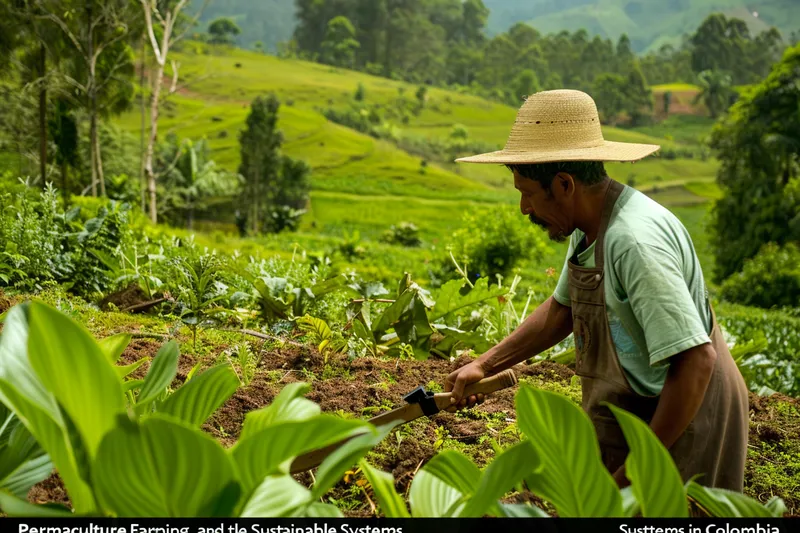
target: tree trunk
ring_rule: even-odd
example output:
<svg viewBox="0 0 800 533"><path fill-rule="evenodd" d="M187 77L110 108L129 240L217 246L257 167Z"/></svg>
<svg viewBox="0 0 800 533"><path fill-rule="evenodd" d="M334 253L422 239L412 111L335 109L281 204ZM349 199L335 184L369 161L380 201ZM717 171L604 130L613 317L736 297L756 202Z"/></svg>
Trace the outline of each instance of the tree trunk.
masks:
<svg viewBox="0 0 800 533"><path fill-rule="evenodd" d="M145 43L145 32L143 32L141 42L141 61L140 84L141 92L140 105L141 119L140 142L140 159L141 165L140 172L141 210L144 214L147 210L146 193L147 184L145 170L145 130L146 126L145 85L145 71L147 63L147 55Z"/></svg>
<svg viewBox="0 0 800 533"><path fill-rule="evenodd" d="M64 209L66 213L69 206L69 196L67 191L68 185L68 173L67 175L68 167L66 161L62 159L60 166L61 168L62 196L64 204Z"/></svg>
<svg viewBox="0 0 800 533"><path fill-rule="evenodd" d="M39 80L40 84L39 99L39 131L40 163L40 174L42 183L42 187L46 187L47 161L47 126L46 122L47 110L47 87L44 78L46 75L46 50L43 42L40 44L39 69Z"/></svg>
<svg viewBox="0 0 800 533"><path fill-rule="evenodd" d="M93 96L95 101L94 107L95 135L94 139L97 168L97 173L100 186L100 195L105 198L106 195L106 191L103 168L101 149L100 147L98 130L97 125L97 102L96 92Z"/></svg>
<svg viewBox="0 0 800 533"><path fill-rule="evenodd" d="M94 57L93 26L93 14L92 16L93 1L90 0L86 5L87 25L88 29L87 48L87 55L90 61L89 70L89 78L87 84L90 125L90 150L91 184L92 196L97 198L97 188L98 178L97 174L96 133L96 109L94 106L96 102L96 98L94 98L95 86L95 62L92 58Z"/></svg>
<svg viewBox="0 0 800 533"><path fill-rule="evenodd" d="M155 74L152 79L152 87L150 115L150 132L147 147L145 161L145 169L149 198L149 212L151 221L155 224L157 219L156 181L153 166L154 146L157 136L157 130L159 110L159 101L164 70L164 61L157 61L157 68ZM164 52L162 59L167 55Z"/></svg>

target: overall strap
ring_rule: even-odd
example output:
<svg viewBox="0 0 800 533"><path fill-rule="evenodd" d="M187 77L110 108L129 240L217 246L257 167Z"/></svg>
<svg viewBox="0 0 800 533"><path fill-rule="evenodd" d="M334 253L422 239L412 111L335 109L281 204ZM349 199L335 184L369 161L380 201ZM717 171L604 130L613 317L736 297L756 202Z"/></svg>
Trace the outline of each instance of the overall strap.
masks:
<svg viewBox="0 0 800 533"><path fill-rule="evenodd" d="M601 219L600 226L595 247L595 268L602 269L604 266L604 244L605 236L611 217L611 215L618 199L624 189L624 185L611 179L611 183L606 193Z"/></svg>

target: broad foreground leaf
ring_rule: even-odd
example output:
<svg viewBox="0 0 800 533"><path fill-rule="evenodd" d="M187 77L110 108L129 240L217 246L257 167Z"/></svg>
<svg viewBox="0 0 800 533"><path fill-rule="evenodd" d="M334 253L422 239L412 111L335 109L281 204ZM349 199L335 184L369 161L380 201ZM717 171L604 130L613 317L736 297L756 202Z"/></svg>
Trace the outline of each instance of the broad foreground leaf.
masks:
<svg viewBox="0 0 800 533"><path fill-rule="evenodd" d="M378 470L369 465L365 459L360 462L360 467L365 476L372 487L381 509L387 518L411 518L403 498L395 491L395 485L393 476L389 473Z"/></svg>
<svg viewBox="0 0 800 533"><path fill-rule="evenodd" d="M133 363L128 365L122 366L116 366L114 367L116 371L119 378L122 379L126 378L129 375L144 364L148 359L144 357Z"/></svg>
<svg viewBox="0 0 800 533"><path fill-rule="evenodd" d="M305 420L321 414L320 406L301 396L310 390L310 385L300 382L287 384L269 406L246 414L240 439L243 440L265 429L271 425L283 422Z"/></svg>
<svg viewBox="0 0 800 533"><path fill-rule="evenodd" d="M179 388L164 401L158 408L159 412L173 416L193 426L198 427L229 398L235 393L239 385L239 380L237 375L230 364L223 364L207 370Z"/></svg>
<svg viewBox="0 0 800 533"><path fill-rule="evenodd" d="M688 507L685 493L680 474L668 451L645 422L633 415L615 406L607 404L619 422L630 450L626 463L626 474L631 482L632 491L641 506L642 517L688 517Z"/></svg>
<svg viewBox="0 0 800 533"><path fill-rule="evenodd" d="M445 450L435 455L423 468L423 470L456 489L466 496L470 496L474 494L478 487L481 477L481 473L477 466L463 454L454 450Z"/></svg>
<svg viewBox="0 0 800 533"><path fill-rule="evenodd" d="M55 504L39 505L33 504L6 491L0 490L0 510L10 517L39 518L46 518L50 517L57 518L68 518L74 516L72 512L67 508L61 505Z"/></svg>
<svg viewBox="0 0 800 533"><path fill-rule="evenodd" d="M132 338L131 334L121 333L98 340L98 343L111 364L116 364L122 354L129 344Z"/></svg>
<svg viewBox="0 0 800 533"><path fill-rule="evenodd" d="M90 458L94 457L101 440L114 426L116 416L124 411L125 407L121 383L111 363L91 336L84 328L60 312L41 303L33 302L30 307L30 324L29 355L31 364L44 385L61 405L79 432Z"/></svg>
<svg viewBox="0 0 800 533"><path fill-rule="evenodd" d="M47 390L31 366L28 355L29 322L28 317L29 304L21 304L14 307L7 312L3 330L0 336L0 400L16 414L48 454L58 470L68 492L74 509L79 513L88 513L93 511L96 506L91 490L86 482L80 475L75 454L70 441L65 421L52 394Z"/></svg>
<svg viewBox="0 0 800 533"><path fill-rule="evenodd" d="M28 492L32 486L47 478L53 469L53 465L49 457L24 425L20 422L18 417L8 410L6 406L0 403L0 489L5 489L20 498L26 498Z"/></svg>
<svg viewBox="0 0 800 533"><path fill-rule="evenodd" d="M137 398L137 404L143 406L154 400L164 393L175 378L177 372L179 356L179 347L176 341L171 340L160 348L152 362L141 389Z"/></svg>
<svg viewBox="0 0 800 533"><path fill-rule="evenodd" d="M318 499L339 482L346 471L353 465L358 463L365 454L384 440L394 427L400 425L401 421L396 421L376 428L372 431L352 439L329 455L320 465L316 473L316 479L312 491L313 498Z"/></svg>
<svg viewBox="0 0 800 533"><path fill-rule="evenodd" d="M499 507L504 512L502 516L510 518L550 518L550 516L544 511L536 506L523 504L504 504Z"/></svg>
<svg viewBox="0 0 800 533"><path fill-rule="evenodd" d="M487 513L489 509L498 504L498 500L521 481L526 476L540 468L541 463L530 441L523 441L500 453L484 470L474 495L470 499L459 517L480 517Z"/></svg>
<svg viewBox="0 0 800 533"><path fill-rule="evenodd" d="M707 488L691 480L686 486L689 497L695 500L710 516L728 518L760 518L781 517L786 510L781 499L771 500L769 507L764 505L756 500L740 493L716 488Z"/></svg>
<svg viewBox="0 0 800 533"><path fill-rule="evenodd" d="M565 397L548 391L538 390L522 383L515 399L519 427L529 440L541 461L541 469L525 478L530 490L553 504L561 517L622 517L622 501L617 485L603 464L599 446L593 425L585 413Z"/></svg>
<svg viewBox="0 0 800 533"><path fill-rule="evenodd" d="M457 516L463 507L466 496L461 491L434 475L428 472L423 468L417 473L412 482L409 494L409 500L413 518L448 518Z"/></svg>
<svg viewBox="0 0 800 533"><path fill-rule="evenodd" d="M430 318L431 321L435 321L453 313L482 302L508 293L508 288L500 288L496 286L489 288L488 283L488 278L481 278L476 282L472 288L465 287L466 282L460 279L456 280L452 280L442 286L435 306Z"/></svg>
<svg viewBox="0 0 800 533"><path fill-rule="evenodd" d="M230 451L238 469L245 494L255 489L266 476L288 473L291 459L310 451L322 448L350 437L360 432L369 431L370 425L364 421L343 419L330 415L320 415L303 421L280 422L239 440Z"/></svg>
<svg viewBox="0 0 800 533"><path fill-rule="evenodd" d="M199 517L214 514L211 510L220 508L219 500L229 496L230 486L234 480L234 466L222 446L211 437L200 430L157 414L136 424L121 418L120 424L102 441L92 473L94 485L103 508L121 517Z"/></svg>
<svg viewBox="0 0 800 533"><path fill-rule="evenodd" d="M239 516L246 518L269 517L291 517L302 516L304 508L308 506L314 501L310 491L301 485L289 475L281 475L265 477L256 488Z"/></svg>

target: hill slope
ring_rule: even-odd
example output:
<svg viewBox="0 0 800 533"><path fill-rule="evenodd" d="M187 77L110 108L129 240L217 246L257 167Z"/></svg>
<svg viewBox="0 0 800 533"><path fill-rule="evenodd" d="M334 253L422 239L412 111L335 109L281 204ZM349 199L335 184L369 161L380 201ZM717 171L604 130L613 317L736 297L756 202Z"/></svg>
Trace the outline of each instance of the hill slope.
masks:
<svg viewBox="0 0 800 533"><path fill-rule="evenodd" d="M743 19L755 33L773 26L777 27L786 37L800 26L800 11L795 0L484 0L485 5L491 10L489 21L489 31L493 33L502 32L515 23L522 21L529 23L543 33L557 32L563 30L574 31L584 27L590 36L596 34L616 40L622 33L627 33L635 50L639 52L657 49L665 43L679 44L683 34L694 32L705 17L714 12L720 12Z"/></svg>

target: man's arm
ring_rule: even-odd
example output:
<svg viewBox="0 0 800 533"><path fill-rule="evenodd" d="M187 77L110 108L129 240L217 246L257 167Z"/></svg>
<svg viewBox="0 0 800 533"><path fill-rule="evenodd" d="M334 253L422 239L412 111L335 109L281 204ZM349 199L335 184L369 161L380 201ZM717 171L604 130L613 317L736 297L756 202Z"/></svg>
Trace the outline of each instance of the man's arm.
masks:
<svg viewBox="0 0 800 533"><path fill-rule="evenodd" d="M479 399L473 398L461 398L466 385L479 381L485 377L498 373L546 350L565 339L572 331L572 317L570 308L558 303L552 296L541 305L511 334L476 360L452 372L445 381L445 392L452 392L453 401L460 403L459 407L473 404Z"/></svg>
<svg viewBox="0 0 800 533"><path fill-rule="evenodd" d="M670 368L654 415L649 426L668 450L685 431L700 409L714 369L717 355L712 345L707 343L689 349L670 358ZM623 465L613 476L621 487L629 485Z"/></svg>

